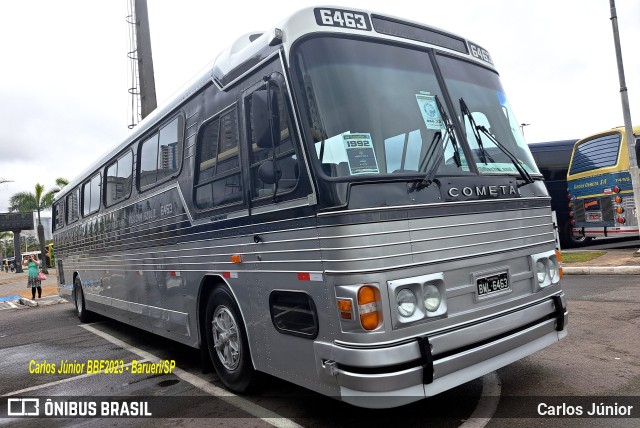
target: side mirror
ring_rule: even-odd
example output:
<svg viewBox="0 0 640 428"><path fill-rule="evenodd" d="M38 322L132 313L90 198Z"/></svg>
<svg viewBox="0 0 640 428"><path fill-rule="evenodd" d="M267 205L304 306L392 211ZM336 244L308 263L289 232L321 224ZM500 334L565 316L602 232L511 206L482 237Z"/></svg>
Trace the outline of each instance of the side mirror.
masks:
<svg viewBox="0 0 640 428"><path fill-rule="evenodd" d="M278 168L276 163L272 160L265 160L260 166L258 170L258 178L262 181L267 184L272 184L276 183L281 180L282 175L282 171Z"/></svg>
<svg viewBox="0 0 640 428"><path fill-rule="evenodd" d="M259 148L272 148L280 142L280 114L278 98L270 84L265 89L260 89L252 93L251 98L251 112L250 116L253 138Z"/></svg>

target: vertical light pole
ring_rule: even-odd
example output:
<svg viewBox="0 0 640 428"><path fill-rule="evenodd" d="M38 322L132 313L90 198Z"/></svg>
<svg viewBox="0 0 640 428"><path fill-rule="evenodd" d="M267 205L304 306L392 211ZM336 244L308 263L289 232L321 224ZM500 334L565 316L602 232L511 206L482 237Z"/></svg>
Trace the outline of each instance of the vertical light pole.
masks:
<svg viewBox="0 0 640 428"><path fill-rule="evenodd" d="M136 39L137 43L138 66L141 101L141 115L143 119L157 107L154 72L153 65L147 4L146 0L135 0L135 17L137 33Z"/></svg>
<svg viewBox="0 0 640 428"><path fill-rule="evenodd" d="M635 139L633 133L629 103L623 65L621 46L617 21L617 14L615 4L615 0L610 0L611 19L613 32L620 86L620 90L623 114L626 138L627 142L629 159L629 170L631 178L634 198L635 212L638 227L640 227L640 178L638 175L638 165L636 155L636 148Z"/></svg>
<svg viewBox="0 0 640 428"><path fill-rule="evenodd" d="M531 124L527 123L521 123L520 126L522 135L524 136L524 128L525 126L529 126Z"/></svg>

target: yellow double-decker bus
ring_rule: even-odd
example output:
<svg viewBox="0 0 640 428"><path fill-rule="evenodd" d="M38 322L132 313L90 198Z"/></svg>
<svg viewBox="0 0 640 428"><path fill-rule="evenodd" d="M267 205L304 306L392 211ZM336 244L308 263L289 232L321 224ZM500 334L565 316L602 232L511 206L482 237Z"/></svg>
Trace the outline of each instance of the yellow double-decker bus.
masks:
<svg viewBox="0 0 640 428"><path fill-rule="evenodd" d="M635 214L635 206L629 164L628 143L623 126L592 135L576 142L567 175L568 194L571 219L574 237L617 237L638 235L639 230ZM633 132L636 144L640 144L640 126L635 126Z"/></svg>

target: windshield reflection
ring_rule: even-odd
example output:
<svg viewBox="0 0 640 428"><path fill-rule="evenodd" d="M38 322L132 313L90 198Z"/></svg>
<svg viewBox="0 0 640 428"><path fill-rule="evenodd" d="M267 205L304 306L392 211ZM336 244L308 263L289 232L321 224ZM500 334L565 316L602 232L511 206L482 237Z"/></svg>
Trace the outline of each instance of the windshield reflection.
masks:
<svg viewBox="0 0 640 428"><path fill-rule="evenodd" d="M461 150L454 156L455 139L445 127L437 103L444 99L427 52L348 39L316 38L302 42L295 58L296 68L306 101L308 125L312 132L314 146L311 150L321 163L323 172L332 177L350 177L375 174L409 174L421 176L437 161L444 157L437 174L461 175L469 173L469 166ZM432 143L438 146L430 150ZM435 138L439 132L442 138Z"/></svg>

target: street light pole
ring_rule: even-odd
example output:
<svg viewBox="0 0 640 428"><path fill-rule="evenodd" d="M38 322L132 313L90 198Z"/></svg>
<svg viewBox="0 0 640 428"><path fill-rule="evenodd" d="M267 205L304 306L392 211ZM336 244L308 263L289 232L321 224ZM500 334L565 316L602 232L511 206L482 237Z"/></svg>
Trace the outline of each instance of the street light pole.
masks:
<svg viewBox="0 0 640 428"><path fill-rule="evenodd" d="M524 128L525 126L529 126L531 124L527 123L521 123L520 126L522 135L524 136Z"/></svg>
<svg viewBox="0 0 640 428"><path fill-rule="evenodd" d="M629 159L629 170L632 184L637 225L640 229L640 178L638 175L638 166L636 154L636 144L632 126L630 110L624 71L620 41L617 20L617 14L615 4L615 0L610 0L611 18L617 62L620 85L620 90L625 130Z"/></svg>

